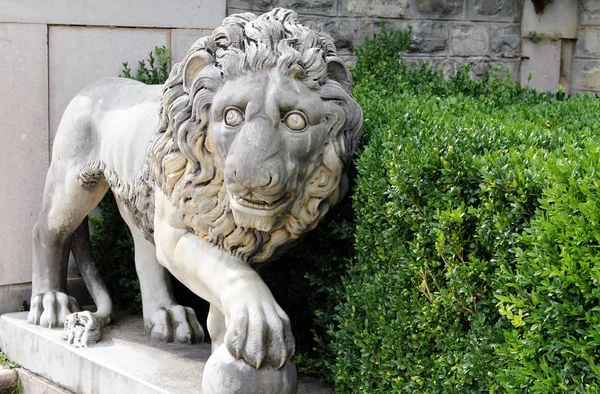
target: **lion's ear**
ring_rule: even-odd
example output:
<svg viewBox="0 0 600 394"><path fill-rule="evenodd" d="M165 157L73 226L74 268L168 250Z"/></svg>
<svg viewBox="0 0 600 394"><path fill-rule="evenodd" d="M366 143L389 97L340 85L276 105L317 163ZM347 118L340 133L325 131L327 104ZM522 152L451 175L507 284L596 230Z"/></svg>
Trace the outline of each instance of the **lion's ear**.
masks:
<svg viewBox="0 0 600 394"><path fill-rule="evenodd" d="M184 67L183 84L185 90L189 91L193 82L198 75L207 65L212 63L212 57L207 52L203 51L198 51L189 57L186 62Z"/></svg>
<svg viewBox="0 0 600 394"><path fill-rule="evenodd" d="M350 73L348 69L340 59L332 56L327 58L327 74L328 78L337 82L342 86L347 93L351 93L352 82L352 78Z"/></svg>

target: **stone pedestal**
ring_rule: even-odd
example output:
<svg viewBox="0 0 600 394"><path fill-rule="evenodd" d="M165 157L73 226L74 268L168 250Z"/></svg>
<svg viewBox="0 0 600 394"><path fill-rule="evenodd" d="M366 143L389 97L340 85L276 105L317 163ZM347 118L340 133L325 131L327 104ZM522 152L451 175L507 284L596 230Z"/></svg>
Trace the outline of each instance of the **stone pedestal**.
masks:
<svg viewBox="0 0 600 394"><path fill-rule="evenodd" d="M7 314L0 316L0 346L10 359L30 371L65 389L79 394L116 393L139 394L168 393L202 393L202 383L204 367L210 354L210 344L186 345L151 342L145 335L142 319L138 316L116 317L113 323L107 327L101 342L90 348L73 348L61 339L63 329L48 329L26 323L27 312ZM333 393L333 388L319 383L311 378L300 376L298 394L326 394Z"/></svg>

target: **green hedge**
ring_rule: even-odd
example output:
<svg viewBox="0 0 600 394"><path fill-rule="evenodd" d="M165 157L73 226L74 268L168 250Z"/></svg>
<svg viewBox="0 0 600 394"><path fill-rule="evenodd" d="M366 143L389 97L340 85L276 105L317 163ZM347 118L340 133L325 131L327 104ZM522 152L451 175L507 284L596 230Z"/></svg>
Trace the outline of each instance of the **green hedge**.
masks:
<svg viewBox="0 0 600 394"><path fill-rule="evenodd" d="M406 32L382 32L359 53L354 94L365 112L365 135L368 142L357 161L358 175L353 200L356 218L354 259L348 266L338 304L331 316L336 323L330 327L328 350L336 356L327 362L339 393L440 392L587 392L599 390L600 330L598 326L600 259L597 254L600 237L598 203L599 165L600 101L589 96L566 98L563 92L542 95L499 78L496 72L481 81L470 81L467 69L448 82L425 66L413 71L398 63L399 52L377 64L378 47L396 48L406 41Z"/></svg>

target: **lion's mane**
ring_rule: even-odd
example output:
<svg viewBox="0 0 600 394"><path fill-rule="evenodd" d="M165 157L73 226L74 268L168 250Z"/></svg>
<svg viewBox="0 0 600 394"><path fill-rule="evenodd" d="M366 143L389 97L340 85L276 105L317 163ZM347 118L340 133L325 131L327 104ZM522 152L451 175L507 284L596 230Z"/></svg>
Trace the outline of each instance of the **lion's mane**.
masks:
<svg viewBox="0 0 600 394"><path fill-rule="evenodd" d="M342 198L348 187L346 170L361 133L362 111L345 86L327 77L327 62L336 59L335 47L330 40L299 24L295 11L275 9L271 12L258 16L248 13L229 16L210 36L199 39L191 48L182 62L175 65L163 89L159 129L150 154L150 175L160 188L179 209L185 224L204 240L248 262L262 262L268 260L281 247L315 227L331 206ZM236 225L226 194L222 162L212 145L210 108L216 93L225 82L249 72L275 68L284 75L295 78L320 95L324 101L326 115L333 119L323 154L322 164L311 174L301 189L288 215L282 217L272 231L265 232ZM208 64L188 86L184 86L184 65L192 55L201 56Z"/></svg>

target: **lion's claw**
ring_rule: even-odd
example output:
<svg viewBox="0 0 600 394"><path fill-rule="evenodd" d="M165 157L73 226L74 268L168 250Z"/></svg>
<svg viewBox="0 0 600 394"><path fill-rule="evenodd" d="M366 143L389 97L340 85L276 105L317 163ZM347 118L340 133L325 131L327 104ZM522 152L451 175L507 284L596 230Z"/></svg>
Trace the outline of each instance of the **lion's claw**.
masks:
<svg viewBox="0 0 600 394"><path fill-rule="evenodd" d="M279 368L294 354L295 344L289 319L283 310L274 302L263 302L260 307L239 310L234 314L225 336L225 343L228 350L236 359L242 359L247 363L257 369L266 364Z"/></svg>
<svg viewBox="0 0 600 394"><path fill-rule="evenodd" d="M199 323L193 309L179 305L171 305L157 309L151 319L149 328L151 337L166 342L191 343L202 342L204 339L204 331L202 327Z"/></svg>
<svg viewBox="0 0 600 394"><path fill-rule="evenodd" d="M28 322L32 324L50 328L63 327L66 316L72 313L80 310L78 303L74 298L69 296L64 293L56 291L49 291L42 294L38 294L32 297L30 310L28 316Z"/></svg>

